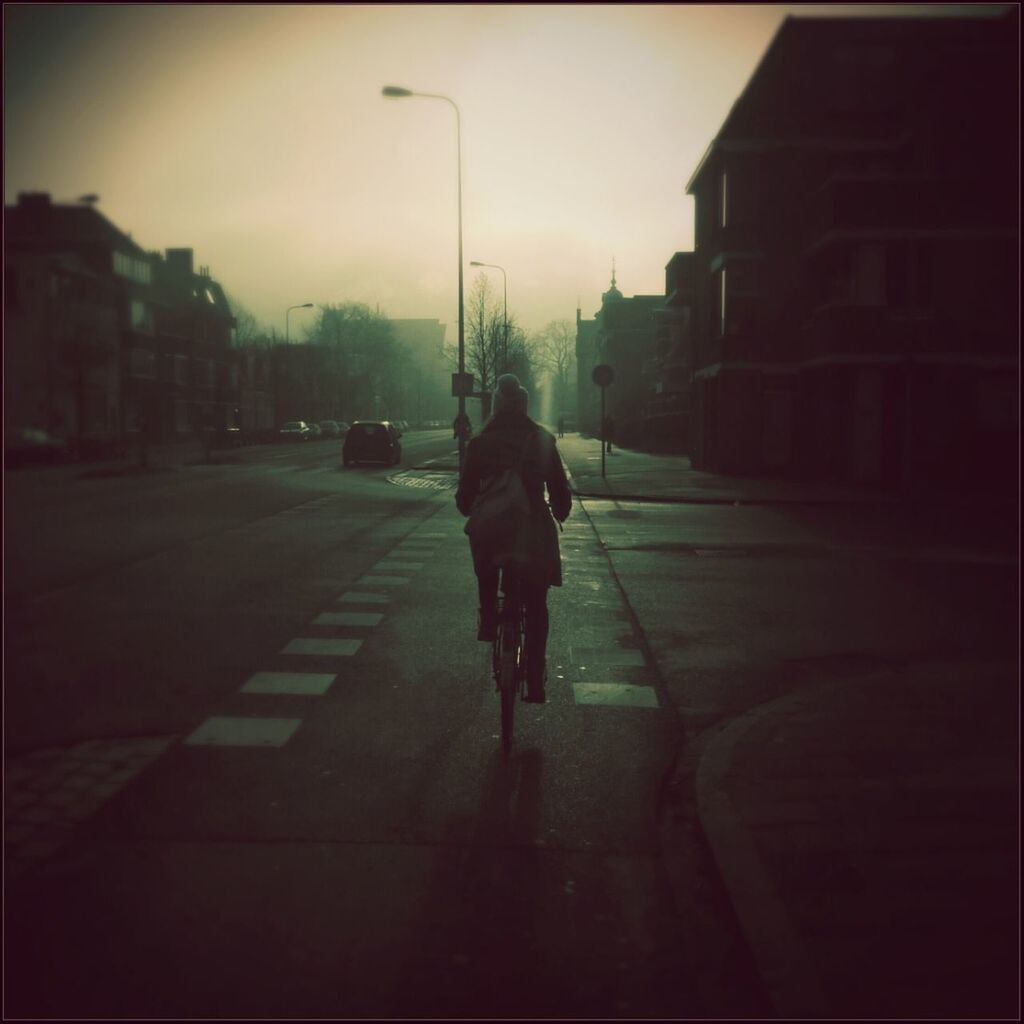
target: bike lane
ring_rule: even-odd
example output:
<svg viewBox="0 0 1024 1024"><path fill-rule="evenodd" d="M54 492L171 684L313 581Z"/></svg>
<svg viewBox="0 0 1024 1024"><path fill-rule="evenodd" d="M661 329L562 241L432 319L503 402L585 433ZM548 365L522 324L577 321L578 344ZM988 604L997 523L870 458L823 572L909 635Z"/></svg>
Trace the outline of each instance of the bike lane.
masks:
<svg viewBox="0 0 1024 1024"><path fill-rule="evenodd" d="M338 583L320 612L287 644L258 652L236 690L76 830L70 842L8 887L8 1013L29 1016L694 1016L700 1012L683 931L670 895L656 827L660 786L675 751L679 733L592 529L578 507L562 538L567 585L552 592L548 706L516 708L516 749L507 761L499 751L499 706L489 675L489 647L475 642L476 592L461 519L442 493L436 511L367 572L347 577L344 565L324 564L324 575Z"/></svg>

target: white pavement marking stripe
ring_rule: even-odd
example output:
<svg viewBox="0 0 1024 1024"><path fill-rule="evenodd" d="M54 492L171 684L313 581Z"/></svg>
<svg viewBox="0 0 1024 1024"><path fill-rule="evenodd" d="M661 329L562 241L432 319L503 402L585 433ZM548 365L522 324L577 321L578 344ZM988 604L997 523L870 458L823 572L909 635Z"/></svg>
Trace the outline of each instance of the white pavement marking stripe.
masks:
<svg viewBox="0 0 1024 1024"><path fill-rule="evenodd" d="M571 648L571 660L582 667L594 666L601 668L612 666L619 667L645 667L645 662L641 652L634 650L625 650L617 651L611 650Z"/></svg>
<svg viewBox="0 0 1024 1024"><path fill-rule="evenodd" d="M659 707L657 696L651 687L620 684L583 683L573 683L574 698L577 704L655 708Z"/></svg>
<svg viewBox="0 0 1024 1024"><path fill-rule="evenodd" d="M354 603L381 604L390 602L388 594L382 594L366 592L356 592L350 591L343 594L337 602Z"/></svg>
<svg viewBox="0 0 1024 1024"><path fill-rule="evenodd" d="M264 746L279 747L286 744L301 723L301 719L257 718L215 717L208 719L183 742L187 745L222 746Z"/></svg>
<svg viewBox="0 0 1024 1024"><path fill-rule="evenodd" d="M287 654L322 656L353 656L364 642L360 639L340 639L301 638L290 641L281 652Z"/></svg>
<svg viewBox="0 0 1024 1024"><path fill-rule="evenodd" d="M403 585L409 583L410 579L406 577L369 575L362 578L358 581L358 585L374 586Z"/></svg>
<svg viewBox="0 0 1024 1024"><path fill-rule="evenodd" d="M243 686L241 692L246 693L305 695L323 695L337 677L333 674L319 673L257 672Z"/></svg>
<svg viewBox="0 0 1024 1024"><path fill-rule="evenodd" d="M392 571L416 571L423 568L424 563L420 562L405 562L384 560L374 565L374 571L378 570L383 572Z"/></svg>
<svg viewBox="0 0 1024 1024"><path fill-rule="evenodd" d="M383 613L339 612L329 612L318 615L313 621L313 625L360 626L376 626L383 618Z"/></svg>

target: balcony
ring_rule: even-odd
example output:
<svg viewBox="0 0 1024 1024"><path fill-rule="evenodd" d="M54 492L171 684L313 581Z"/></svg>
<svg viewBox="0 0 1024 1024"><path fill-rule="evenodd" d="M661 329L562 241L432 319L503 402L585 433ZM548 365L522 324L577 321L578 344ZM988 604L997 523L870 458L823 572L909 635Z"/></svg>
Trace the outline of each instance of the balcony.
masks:
<svg viewBox="0 0 1024 1024"><path fill-rule="evenodd" d="M803 359L828 357L879 356L883 357L904 356L948 349L948 331L931 310L894 308L885 306L849 305L825 305L814 310L800 332Z"/></svg>

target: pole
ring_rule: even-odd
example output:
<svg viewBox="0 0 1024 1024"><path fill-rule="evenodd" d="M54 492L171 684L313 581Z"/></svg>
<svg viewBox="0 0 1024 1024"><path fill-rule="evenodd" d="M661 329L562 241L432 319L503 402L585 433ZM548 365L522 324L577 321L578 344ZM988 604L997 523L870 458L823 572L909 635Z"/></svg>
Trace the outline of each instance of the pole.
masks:
<svg viewBox="0 0 1024 1024"><path fill-rule="evenodd" d="M462 192L461 157L461 121L459 109L451 98L443 95L418 92L396 86L385 86L382 91L385 97L405 97L414 96L440 99L450 104L455 112L457 133L458 229L458 295L459 311L458 371L461 379L465 372L464 309L463 263ZM465 418L465 395L460 393L458 397L458 438L459 472L461 476L464 461L465 441L462 425Z"/></svg>
<svg viewBox="0 0 1024 1024"><path fill-rule="evenodd" d="M504 290L504 309L503 320L504 328L503 351L504 373L510 372L508 353L508 332L507 309L507 276L503 268L498 269L502 269Z"/></svg>
<svg viewBox="0 0 1024 1024"><path fill-rule="evenodd" d="M606 429L605 410L605 387L601 386L601 421L600 425L601 465L601 473L603 480L606 476L605 463L605 454L606 442L605 433Z"/></svg>
<svg viewBox="0 0 1024 1024"><path fill-rule="evenodd" d="M455 103L448 99L455 111L457 128L458 209L458 309L459 321L458 352L458 369L460 376L465 373L463 276L463 237L462 214L461 140L461 127L459 110ZM465 448L464 430L460 429L458 443L458 461L460 480L464 464ZM465 421L465 394L460 393L458 400L458 413L460 425Z"/></svg>

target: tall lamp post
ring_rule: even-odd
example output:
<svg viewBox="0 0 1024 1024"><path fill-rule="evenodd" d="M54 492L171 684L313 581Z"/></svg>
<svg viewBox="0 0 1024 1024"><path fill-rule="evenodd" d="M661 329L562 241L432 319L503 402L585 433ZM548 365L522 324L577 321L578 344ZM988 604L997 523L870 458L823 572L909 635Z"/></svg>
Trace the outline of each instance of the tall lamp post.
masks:
<svg viewBox="0 0 1024 1024"><path fill-rule="evenodd" d="M304 304L294 305L287 308L286 313L286 345L289 344L289 317L291 309L306 308L313 308L314 303L306 303Z"/></svg>
<svg viewBox="0 0 1024 1024"><path fill-rule="evenodd" d="M508 347L507 291L507 275L505 269L500 266L476 261L472 261L470 265L476 267L486 267L500 270L503 275L504 310L503 327L503 372L509 372Z"/></svg>
<svg viewBox="0 0 1024 1024"><path fill-rule="evenodd" d="M461 125L459 109L453 100L444 95L423 93L396 86L385 86L382 90L382 96L389 98L402 98L411 97L434 98L448 102L456 113L457 142L458 221L458 370L460 383L464 376L465 368L463 274L462 190L461 185ZM465 395L461 386L458 398L458 449L459 471L461 476L464 461L465 439L462 425L465 421Z"/></svg>

